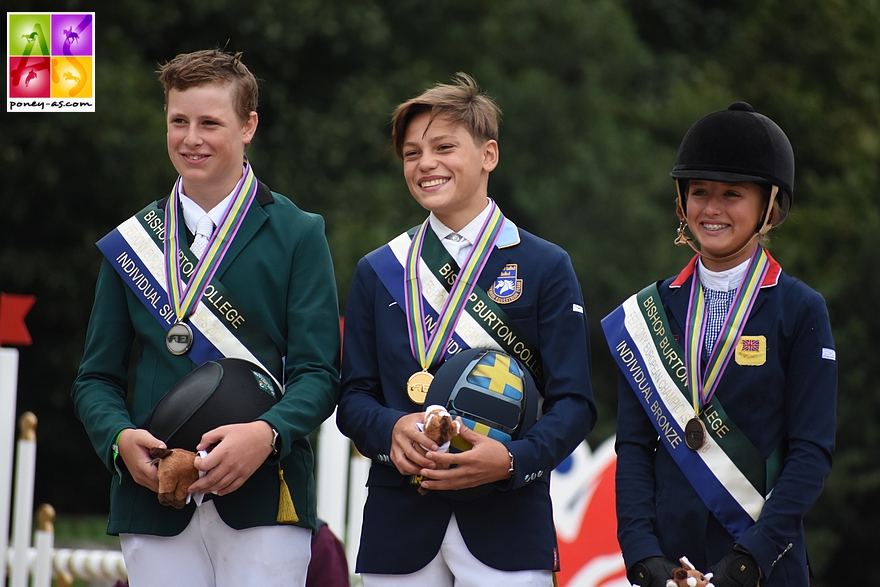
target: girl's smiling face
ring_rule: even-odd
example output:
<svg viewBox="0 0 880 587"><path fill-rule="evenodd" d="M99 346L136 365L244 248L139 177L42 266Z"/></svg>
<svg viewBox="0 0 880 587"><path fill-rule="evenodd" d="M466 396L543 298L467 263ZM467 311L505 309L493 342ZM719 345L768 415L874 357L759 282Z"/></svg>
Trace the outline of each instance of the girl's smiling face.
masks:
<svg viewBox="0 0 880 587"><path fill-rule="evenodd" d="M757 237L749 244L762 220L767 198L759 185L751 182L731 183L696 179L688 181L687 192L687 223L690 231L701 246L703 266L711 270L720 271L734 267L750 257L758 243ZM723 258L733 255L729 260Z"/></svg>

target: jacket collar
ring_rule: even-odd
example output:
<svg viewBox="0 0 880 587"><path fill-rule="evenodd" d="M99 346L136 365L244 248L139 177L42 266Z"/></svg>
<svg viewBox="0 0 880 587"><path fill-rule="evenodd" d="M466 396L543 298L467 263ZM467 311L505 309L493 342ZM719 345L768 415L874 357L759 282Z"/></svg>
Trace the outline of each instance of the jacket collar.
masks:
<svg viewBox="0 0 880 587"><path fill-rule="evenodd" d="M766 275L760 286L762 288L772 287L778 284L779 277L782 271L781 267L777 261L767 252L769 263L769 267ZM680 288L693 274L696 269L696 265L700 255L695 255L669 286L672 289Z"/></svg>
<svg viewBox="0 0 880 587"><path fill-rule="evenodd" d="M258 186L255 200L263 207L274 203L274 197L269 187L258 179ZM158 209L164 210L170 196L167 196L158 201Z"/></svg>
<svg viewBox="0 0 880 587"><path fill-rule="evenodd" d="M269 187L262 182L258 182L257 193L255 199L260 206L258 207L251 205L239 229L225 255L215 275L219 280L233 261L256 234L259 229L267 220L269 215L263 208L275 202L274 197ZM167 196L158 202L158 208L164 210L170 197Z"/></svg>

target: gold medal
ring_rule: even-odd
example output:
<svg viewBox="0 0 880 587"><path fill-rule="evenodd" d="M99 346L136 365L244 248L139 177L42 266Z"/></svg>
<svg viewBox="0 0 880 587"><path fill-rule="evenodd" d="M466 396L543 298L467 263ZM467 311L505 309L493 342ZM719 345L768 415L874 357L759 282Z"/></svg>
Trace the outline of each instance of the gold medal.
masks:
<svg viewBox="0 0 880 587"><path fill-rule="evenodd" d="M191 349L193 342L193 333L191 327L184 322L177 322L167 331L165 339L167 348L170 353L174 355L182 355L186 353Z"/></svg>
<svg viewBox="0 0 880 587"><path fill-rule="evenodd" d="M407 395L417 405L423 405L433 378L428 369L442 362L459 320L466 311L468 301L476 287L478 278L495 246L504 223L504 218L494 201L489 199L490 211L480 230L480 235L452 283L433 324L432 329L427 328L425 306L430 304L423 297L423 285L420 275L420 265L426 264L422 258L423 245L428 234L436 238L427 219L414 233L408 247L404 274L406 286L403 308L405 312L410 347L413 356L422 369L407 380Z"/></svg>
<svg viewBox="0 0 880 587"><path fill-rule="evenodd" d="M695 451L701 448L706 442L707 431L705 426L699 417L694 417L688 421L685 427L685 442L687 447Z"/></svg>
<svg viewBox="0 0 880 587"><path fill-rule="evenodd" d="M426 371L419 371L410 376L407 382L407 392L410 399L417 405L424 405L428 390L434 378L432 374Z"/></svg>

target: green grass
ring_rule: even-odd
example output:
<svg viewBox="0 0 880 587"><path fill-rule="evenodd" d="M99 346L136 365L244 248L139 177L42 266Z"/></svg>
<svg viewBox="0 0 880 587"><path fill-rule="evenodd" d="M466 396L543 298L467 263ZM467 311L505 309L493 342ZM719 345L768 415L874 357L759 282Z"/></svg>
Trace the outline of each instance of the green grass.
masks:
<svg viewBox="0 0 880 587"><path fill-rule="evenodd" d="M58 516L55 521L55 548L106 548L119 549L119 539L115 536L106 535L107 515L76 515L74 516Z"/></svg>

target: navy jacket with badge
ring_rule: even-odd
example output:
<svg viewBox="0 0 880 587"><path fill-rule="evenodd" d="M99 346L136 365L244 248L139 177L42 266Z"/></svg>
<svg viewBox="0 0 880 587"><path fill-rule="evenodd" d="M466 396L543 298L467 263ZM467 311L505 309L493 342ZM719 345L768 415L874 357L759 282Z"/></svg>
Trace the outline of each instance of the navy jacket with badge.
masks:
<svg viewBox="0 0 880 587"><path fill-rule="evenodd" d="M215 276L271 340L278 365L285 356L285 372L273 374L287 386L284 397L261 417L279 432L282 444L278 455L271 456L238 490L214 499L219 516L235 529L276 524L280 486L277 468L280 463L300 521L297 525L316 529L316 508L312 450L307 436L332 413L338 394L339 322L335 280L322 217L299 210L291 201L260 183L257 194ZM141 426L154 405L176 382L197 367L187 355L173 356L165 347L165 331L105 258L100 269L82 362L71 391L77 415L83 423L95 449L110 471L114 471L111 446L120 430ZM135 533L169 536L179 534L187 525L195 509L194 502L179 510L159 504L156 493L134 482L119 458L121 478L113 474L108 534ZM133 385L129 390L129 358L135 349ZM163 210L168 198L157 203Z"/></svg>
<svg viewBox="0 0 880 587"><path fill-rule="evenodd" d="M591 389L588 331L581 290L567 254L560 248L519 229L519 241L493 250L476 286L487 292L506 264L517 264L517 277L523 280L521 297L500 306L541 352L545 384L543 416L522 439L506 443L515 458L515 476L486 496L470 501L448 499L435 490L422 497L389 460L392 428L401 416L424 409L407 398L406 379L421 369L410 350L405 314L379 279L366 257L359 262L347 302L343 351L343 384L337 419L340 430L352 439L360 452L372 460L357 568L360 573L401 574L419 571L436 556L453 512L470 551L485 564L502 570L553 569L559 562L549 491L549 473L587 436L597 417Z"/></svg>
<svg viewBox="0 0 880 587"><path fill-rule="evenodd" d="M837 365L833 339L825 303L821 295L785 273L774 260L741 335L766 337L766 359L761 365L739 365L732 357L715 392L727 413L765 458L780 446L784 458L780 476L756 523L735 541L751 552L763 571L762 587L808 585L808 572L802 518L820 494L831 466L835 440ZM705 571L731 551L735 540L708 510L668 452L631 387L621 377L617 435L617 499L618 535L627 568L645 557L663 556L673 562L685 555L699 569ZM673 334L684 345L689 295L696 259L676 278L667 279L658 288Z"/></svg>

